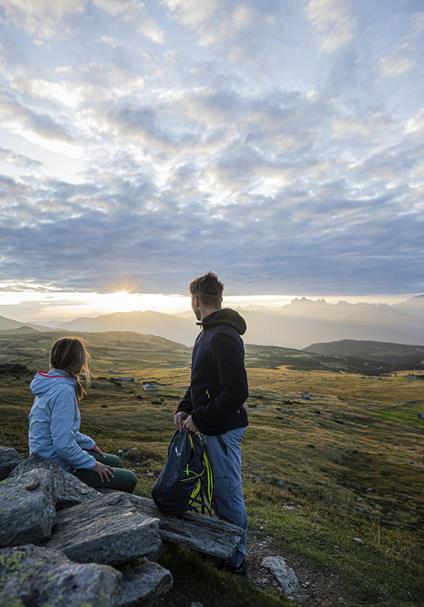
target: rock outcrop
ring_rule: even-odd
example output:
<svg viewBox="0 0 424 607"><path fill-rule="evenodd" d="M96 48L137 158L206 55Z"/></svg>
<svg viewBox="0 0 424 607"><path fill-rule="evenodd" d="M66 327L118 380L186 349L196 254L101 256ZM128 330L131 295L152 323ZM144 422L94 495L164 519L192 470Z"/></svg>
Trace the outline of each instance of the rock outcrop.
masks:
<svg viewBox="0 0 424 607"><path fill-rule="evenodd" d="M0 550L0 604L4 605L41 607L45 605L52 607L80 607L87 604L96 605L96 607L112 607L113 603L110 597L116 592L122 575L112 568L95 564L87 564L83 565L71 562L64 554L56 550L48 550L39 546L28 545L17 548L12 548Z"/></svg>
<svg viewBox="0 0 424 607"><path fill-rule="evenodd" d="M216 518L188 512L181 517L164 515L158 511L152 500L116 491L96 491L52 462L33 456L25 460L13 449L0 448L0 462L4 462L3 473L10 475L0 482L0 605L42 607L81 607L91 605L98 607L135 607L154 595L168 591L172 585L172 574L155 561L159 557L163 544L170 542L223 559L229 559L239 544L244 530Z"/></svg>
<svg viewBox="0 0 424 607"><path fill-rule="evenodd" d="M89 605L97 607L129 607L138 604L153 595L169 590L172 584L171 573L156 563L144 562L122 572L118 571L112 567L93 563L85 564L74 563L59 551L31 545L0 550L0 605L22 607L26 605L33 607L85 607Z"/></svg>
<svg viewBox="0 0 424 607"><path fill-rule="evenodd" d="M5 447L0 446L0 481L8 477L12 470L25 458L13 448Z"/></svg>
<svg viewBox="0 0 424 607"><path fill-rule="evenodd" d="M143 556L158 557L161 547L158 519L138 513L132 503L130 495L120 492L114 492L108 495L100 495L86 504L77 505L58 512L56 525L52 536L45 546L51 548L59 549L70 558L77 562L92 562L116 565L126 563Z"/></svg>
<svg viewBox="0 0 424 607"><path fill-rule="evenodd" d="M0 530L0 547L13 546L41 541L49 538L57 518L54 495L53 474L48 470L32 470L20 476L3 480L0 484L0 515L1 519Z"/></svg>
<svg viewBox="0 0 424 607"><path fill-rule="evenodd" d="M59 466L53 462L43 459L36 455L32 455L27 459L22 461L15 467L10 474L11 477L17 477L31 470L38 469L43 469L51 471L53 475L53 490L56 501L56 505L58 509L79 504L83 502L88 501L99 495L96 490L81 482L77 477L70 473L65 471Z"/></svg>

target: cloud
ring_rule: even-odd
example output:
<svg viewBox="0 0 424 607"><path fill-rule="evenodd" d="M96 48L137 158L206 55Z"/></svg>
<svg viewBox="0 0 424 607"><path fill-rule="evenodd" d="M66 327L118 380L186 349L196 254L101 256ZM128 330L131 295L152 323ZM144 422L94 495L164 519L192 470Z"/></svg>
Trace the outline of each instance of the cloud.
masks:
<svg viewBox="0 0 424 607"><path fill-rule="evenodd" d="M23 105L11 94L7 90L0 88L0 115L3 126L8 126L12 131L29 135L35 135L37 139L44 141L52 140L64 143L73 143L73 138L65 127L54 120L50 115L38 113Z"/></svg>
<svg viewBox="0 0 424 607"><path fill-rule="evenodd" d="M0 160L12 165L19 165L25 168L33 168L41 166L42 163L38 161L21 154L18 154L9 149L3 148L0 147Z"/></svg>
<svg viewBox="0 0 424 607"><path fill-rule="evenodd" d="M336 51L344 47L352 41L356 35L356 19L351 15L350 10L351 6L349 0L309 0L305 7L305 14L316 36L319 47L322 52L329 53Z"/></svg>
<svg viewBox="0 0 424 607"><path fill-rule="evenodd" d="M35 40L61 37L67 33L67 26L63 29L63 20L68 16L75 14L82 14L85 10L85 0L54 0L54 2L47 0L0 0L0 8L3 9L5 17L9 23L13 24L15 27L24 29L33 36Z"/></svg>
<svg viewBox="0 0 424 607"><path fill-rule="evenodd" d="M418 79L404 78L401 89L389 74L389 58L409 57L419 72L421 61L419 36L412 38L414 15L394 16L387 28L380 26L389 15L382 4L380 20L369 5L326 0L297 3L251 0L235 3L228 0L147 2L98 0L85 4L84 13L61 9L53 20L67 36L58 43L51 36L46 46L35 46L22 28L14 27L10 13L0 24L8 39L1 48L3 83L0 93L1 162L5 173L0 180L0 272L5 280L48 282L58 288L103 289L120 277L154 290L175 291L186 288L187 278L214 266L236 290L277 292L293 290L341 291L383 289L418 290L423 278L418 261L422 256L423 158L422 98ZM149 25L150 17L164 35L156 41L139 30ZM359 23L376 23L384 35L358 27ZM40 3L35 10L41 15L48 5Z"/></svg>
<svg viewBox="0 0 424 607"><path fill-rule="evenodd" d="M106 12L114 17L118 17L125 22L136 26L137 30L142 34L157 44L163 44L165 40L165 35L163 30L153 18L147 13L144 3L140 0L93 0L94 5Z"/></svg>

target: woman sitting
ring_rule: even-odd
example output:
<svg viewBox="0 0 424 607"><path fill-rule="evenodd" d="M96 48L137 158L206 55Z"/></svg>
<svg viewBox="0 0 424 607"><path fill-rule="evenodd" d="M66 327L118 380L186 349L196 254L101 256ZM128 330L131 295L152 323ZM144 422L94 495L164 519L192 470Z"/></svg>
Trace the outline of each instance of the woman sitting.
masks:
<svg viewBox="0 0 424 607"><path fill-rule="evenodd" d="M47 460L51 460L77 476L80 480L93 487L115 489L132 493L137 482L137 478L133 472L123 469L123 463L119 457L103 453L92 438L80 432L80 414L78 403L86 394L81 382L81 376L89 380L89 355L83 341L76 337L64 337L54 342L50 354L50 372L38 371L30 385L31 390L35 398L29 417L29 451Z"/></svg>

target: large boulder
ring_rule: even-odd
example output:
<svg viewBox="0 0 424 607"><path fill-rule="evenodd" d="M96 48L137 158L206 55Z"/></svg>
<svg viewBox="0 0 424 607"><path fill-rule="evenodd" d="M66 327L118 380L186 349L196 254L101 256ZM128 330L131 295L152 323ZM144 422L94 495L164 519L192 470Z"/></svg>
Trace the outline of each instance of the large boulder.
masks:
<svg viewBox="0 0 424 607"><path fill-rule="evenodd" d="M97 607L113 607L118 606L114 600L122 578L122 574L108 566L95 564L79 564L71 562L68 558L59 551L31 545L0 550L0 605L14 607L22 607L26 606L37 607L81 607L90 605Z"/></svg>
<svg viewBox="0 0 424 607"><path fill-rule="evenodd" d="M8 477L12 470L25 458L13 448L0 446L0 481Z"/></svg>
<svg viewBox="0 0 424 607"><path fill-rule="evenodd" d="M53 476L50 470L32 470L22 475L14 478L8 478L0 482L0 513L1 517L0 534L0 547L13 546L41 541L50 537L52 528L56 521L56 515Z"/></svg>
<svg viewBox="0 0 424 607"><path fill-rule="evenodd" d="M91 500L99 495L97 491L79 480L76 476L64 470L54 462L43 459L37 455L31 455L29 458L22 461L14 468L10 475L12 477L16 477L34 469L43 469L51 471L53 477L54 493L56 500L56 507L59 509L71 506Z"/></svg>
<svg viewBox="0 0 424 607"><path fill-rule="evenodd" d="M121 583L116 595L115 602L116 607L134 607L147 600L154 595L165 593L172 587L173 581L171 573L166 569L157 563L144 559L142 563L128 565L119 569L123 575Z"/></svg>
<svg viewBox="0 0 424 607"><path fill-rule="evenodd" d="M52 536L45 546L61 550L70 558L78 562L94 562L113 565L126 563L138 557L147 556L155 558L159 555L161 547L158 519L138 513L127 493L115 492L105 496L101 495L97 498L85 503L59 511L56 525Z"/></svg>

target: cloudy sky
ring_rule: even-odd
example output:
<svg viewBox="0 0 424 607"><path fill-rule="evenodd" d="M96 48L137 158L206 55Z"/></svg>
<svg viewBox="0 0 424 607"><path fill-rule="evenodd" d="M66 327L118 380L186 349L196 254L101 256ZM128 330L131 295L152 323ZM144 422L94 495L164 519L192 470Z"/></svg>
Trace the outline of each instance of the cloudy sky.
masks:
<svg viewBox="0 0 424 607"><path fill-rule="evenodd" d="M389 296L423 291L424 181L424 6L422 0L149 0L0 0L0 289L10 298L10 292L101 293L129 289L138 293L184 293L191 276L213 269L221 274L229 293L240 295L259 294Z"/></svg>

